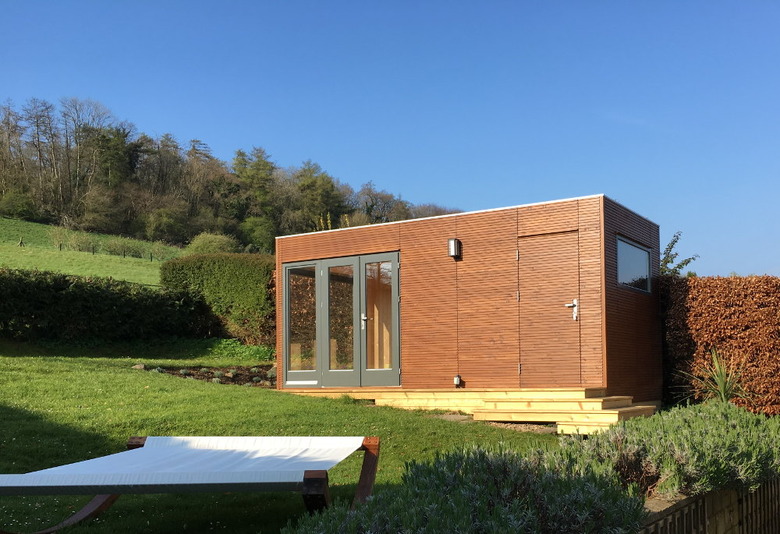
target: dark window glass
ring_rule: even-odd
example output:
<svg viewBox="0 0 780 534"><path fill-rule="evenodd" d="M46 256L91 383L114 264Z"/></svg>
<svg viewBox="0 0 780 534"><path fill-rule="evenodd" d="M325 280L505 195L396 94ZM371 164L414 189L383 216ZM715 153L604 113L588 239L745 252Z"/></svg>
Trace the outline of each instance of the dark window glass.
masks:
<svg viewBox="0 0 780 534"><path fill-rule="evenodd" d="M617 239L617 246L618 283L637 289L648 292L650 291L650 255L648 250L628 242L622 239Z"/></svg>

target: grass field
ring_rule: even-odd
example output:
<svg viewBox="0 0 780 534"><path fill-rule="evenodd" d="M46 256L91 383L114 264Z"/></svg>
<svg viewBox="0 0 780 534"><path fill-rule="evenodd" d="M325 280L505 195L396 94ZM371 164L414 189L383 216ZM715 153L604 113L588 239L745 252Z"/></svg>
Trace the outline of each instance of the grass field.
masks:
<svg viewBox="0 0 780 534"><path fill-rule="evenodd" d="M180 254L180 249L137 240L131 240L108 235L66 231L57 227L5 218L0 218L0 266L16 269L33 269L53 271L83 276L99 276L152 285L159 284L160 258L174 257ZM137 251L143 251L143 258L102 253L116 243L124 244ZM66 241L61 250L56 244L61 240ZM89 251L72 250L77 247L85 248ZM18 246L21 238L25 247ZM95 253L91 253L93 244ZM152 252L152 259L148 256Z"/></svg>
<svg viewBox="0 0 780 534"><path fill-rule="evenodd" d="M132 369L133 364L199 366L252 365L251 355L237 355L228 344L223 347L196 342L158 346L117 346L86 349L22 344L0 341L0 425L0 473L19 473L120 451L131 435L378 435L383 441L376 491L400 481L406 461L431 459L436 452L466 445L502 442L521 450L555 445L555 436L522 433L477 422L459 423L435 418L429 414L363 405L348 398L334 400L307 398L267 389L219 385ZM97 533L274 532L305 512L299 494L196 494L188 496L176 495L124 496L101 519L69 531ZM60 521L82 499L67 497L3 497L0 501L0 530L29 531ZM330 471L335 497L348 498L353 491L359 469L359 454Z"/></svg>

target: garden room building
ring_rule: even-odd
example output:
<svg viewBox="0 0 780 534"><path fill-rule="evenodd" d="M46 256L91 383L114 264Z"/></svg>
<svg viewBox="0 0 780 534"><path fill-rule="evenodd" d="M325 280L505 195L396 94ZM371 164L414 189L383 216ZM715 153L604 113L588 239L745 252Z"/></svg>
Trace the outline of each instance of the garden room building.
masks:
<svg viewBox="0 0 780 534"><path fill-rule="evenodd" d="M656 283L659 261L659 226L605 196L599 195L572 199L282 237L276 239L278 388L302 394L329 396L349 395L399 407L462 410L484 420L555 422L561 432L588 432L625 418L651 413L662 396L661 340Z"/></svg>

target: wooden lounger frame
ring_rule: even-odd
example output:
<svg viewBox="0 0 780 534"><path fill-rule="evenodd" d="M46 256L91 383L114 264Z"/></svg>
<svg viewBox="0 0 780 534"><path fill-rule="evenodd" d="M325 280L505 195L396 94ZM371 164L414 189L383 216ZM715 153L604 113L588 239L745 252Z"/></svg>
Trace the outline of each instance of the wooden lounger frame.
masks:
<svg viewBox="0 0 780 534"><path fill-rule="evenodd" d="M363 462L360 475L352 505L353 509L357 504L365 502L372 493L377 471L380 448L380 437L365 437L359 450L364 452ZM304 503L309 513L314 513L323 509L331 504L327 470L306 470L304 474L302 493ZM76 513L63 521L51 527L38 531L32 534L49 534L97 516L112 506L121 495L116 494L97 495ZM131 437L126 445L128 450L140 448L144 446L147 437ZM14 534L14 533L0 529L0 534Z"/></svg>

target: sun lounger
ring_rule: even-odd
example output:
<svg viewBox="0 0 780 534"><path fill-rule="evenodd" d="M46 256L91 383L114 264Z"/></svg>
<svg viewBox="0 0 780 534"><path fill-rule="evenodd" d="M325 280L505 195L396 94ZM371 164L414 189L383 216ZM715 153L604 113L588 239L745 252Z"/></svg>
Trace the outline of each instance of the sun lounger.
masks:
<svg viewBox="0 0 780 534"><path fill-rule="evenodd" d="M328 470L357 450L364 451L363 463L353 504L363 502L371 494L376 474L379 451L379 437L143 437L130 439L127 451L111 455L25 474L0 474L0 495L28 495L99 494L82 509L65 521L35 534L50 533L96 516L107 509L123 494L243 491L301 491L308 511L315 511L329 505ZM0 534L10 534L1 529Z"/></svg>

